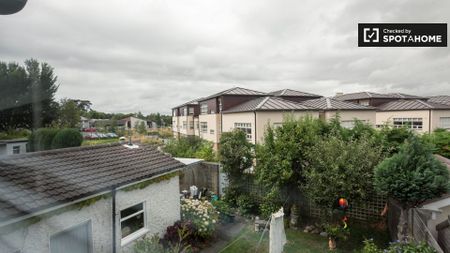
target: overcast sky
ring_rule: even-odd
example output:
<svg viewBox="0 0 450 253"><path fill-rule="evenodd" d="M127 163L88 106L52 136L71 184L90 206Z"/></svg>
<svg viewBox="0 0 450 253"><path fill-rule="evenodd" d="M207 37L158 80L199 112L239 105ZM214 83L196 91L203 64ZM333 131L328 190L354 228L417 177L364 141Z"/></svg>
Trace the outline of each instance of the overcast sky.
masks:
<svg viewBox="0 0 450 253"><path fill-rule="evenodd" d="M189 100L236 86L264 91L288 88L330 96L338 92L374 91L383 92L403 92L421 95L450 94L450 48L357 48L357 23L365 22L450 22L450 1L396 0L388 1L246 0L29 0L21 13L9 16L0 16L0 60L22 62L29 57L47 62L55 68L60 87L57 93L58 99L66 97L90 100L96 110L110 112L156 112L169 113L172 107Z"/></svg>

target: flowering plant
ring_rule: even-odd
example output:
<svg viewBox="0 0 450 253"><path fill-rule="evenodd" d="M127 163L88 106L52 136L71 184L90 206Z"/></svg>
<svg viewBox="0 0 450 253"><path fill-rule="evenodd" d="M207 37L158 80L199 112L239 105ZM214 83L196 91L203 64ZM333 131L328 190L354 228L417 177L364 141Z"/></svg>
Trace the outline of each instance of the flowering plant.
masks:
<svg viewBox="0 0 450 253"><path fill-rule="evenodd" d="M212 236L215 230L218 219L219 214L210 202L196 199L182 199L181 204L181 208L182 220L188 221L192 222L196 230L196 234L200 237L205 238Z"/></svg>

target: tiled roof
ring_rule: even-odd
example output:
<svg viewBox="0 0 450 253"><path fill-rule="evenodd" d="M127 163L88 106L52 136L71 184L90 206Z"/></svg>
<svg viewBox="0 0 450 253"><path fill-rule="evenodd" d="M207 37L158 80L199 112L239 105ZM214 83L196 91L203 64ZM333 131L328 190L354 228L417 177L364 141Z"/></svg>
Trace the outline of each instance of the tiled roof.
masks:
<svg viewBox="0 0 450 253"><path fill-rule="evenodd" d="M397 98L399 97L389 94L384 94L372 92L359 92L355 93L351 93L340 95L334 97L335 99L343 101L348 100L366 99L373 98Z"/></svg>
<svg viewBox="0 0 450 253"><path fill-rule="evenodd" d="M248 89L239 87L233 87L235 88L228 89L214 94L201 99L202 101L208 99L221 96L224 95L243 95L256 96L260 96L267 95L266 93Z"/></svg>
<svg viewBox="0 0 450 253"><path fill-rule="evenodd" d="M178 108L181 107L188 105L198 105L200 100L204 99L202 98L198 98L193 100L192 100L188 102L182 104L174 107L172 109Z"/></svg>
<svg viewBox="0 0 450 253"><path fill-rule="evenodd" d="M307 106L323 110L375 110L375 108L369 106L365 106L350 102L342 101L332 98L320 98L318 99L308 100L301 103Z"/></svg>
<svg viewBox="0 0 450 253"><path fill-rule="evenodd" d="M266 96L266 97L257 98L243 103L233 107L223 112L224 113L242 112L255 111L285 111L308 110L314 110L316 109L294 102L290 101L277 97Z"/></svg>
<svg viewBox="0 0 450 253"><path fill-rule="evenodd" d="M395 96L393 97L404 99L425 99L425 97L422 97L414 95L402 93L390 93L387 95Z"/></svg>
<svg viewBox="0 0 450 253"><path fill-rule="evenodd" d="M275 91L268 93L269 95L280 96L288 96L305 97L323 97L320 95L309 93L304 92L288 89L285 89L281 90Z"/></svg>
<svg viewBox="0 0 450 253"><path fill-rule="evenodd" d="M448 105L450 105L450 96L446 95L441 95L443 96L434 96L429 98L428 101L429 102L438 103Z"/></svg>
<svg viewBox="0 0 450 253"><path fill-rule="evenodd" d="M418 110L427 110L431 109L436 110L450 110L450 106L442 104L430 102L426 102L421 100L415 99L417 100L398 100L387 103L380 106L377 108L381 111L397 111Z"/></svg>
<svg viewBox="0 0 450 253"><path fill-rule="evenodd" d="M95 146L70 148L10 156L0 161L0 223L27 214L33 213L90 196L117 187L122 186L181 168L183 164L152 147L129 148L119 144L107 144Z"/></svg>

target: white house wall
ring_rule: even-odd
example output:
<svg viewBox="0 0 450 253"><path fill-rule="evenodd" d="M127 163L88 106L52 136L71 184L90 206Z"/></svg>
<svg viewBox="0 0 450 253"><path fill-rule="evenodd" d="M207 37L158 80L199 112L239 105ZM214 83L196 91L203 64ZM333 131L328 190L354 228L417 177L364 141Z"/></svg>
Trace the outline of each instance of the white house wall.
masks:
<svg viewBox="0 0 450 253"><path fill-rule="evenodd" d="M423 123L422 130L415 130L419 133L424 133L429 132L429 122L430 116L429 118L430 111L428 110L418 110L414 111L378 111L376 114L376 124L379 125L388 124L392 125L393 121L393 118L421 118L423 119Z"/></svg>
<svg viewBox="0 0 450 253"><path fill-rule="evenodd" d="M0 234L0 253L50 253L50 237L55 234L62 231L84 223L90 221L92 230L92 245L94 253L112 253L112 197L100 200L79 210L76 209L52 215L26 227L16 229L6 234ZM117 252L132 252L133 242L120 248L121 243L120 226L119 216L121 208L125 207L145 201L148 233L158 233L162 236L167 226L171 225L180 218L179 179L177 175L168 180L152 184L141 190L135 190L127 192L123 191L118 191L116 195L117 225Z"/></svg>

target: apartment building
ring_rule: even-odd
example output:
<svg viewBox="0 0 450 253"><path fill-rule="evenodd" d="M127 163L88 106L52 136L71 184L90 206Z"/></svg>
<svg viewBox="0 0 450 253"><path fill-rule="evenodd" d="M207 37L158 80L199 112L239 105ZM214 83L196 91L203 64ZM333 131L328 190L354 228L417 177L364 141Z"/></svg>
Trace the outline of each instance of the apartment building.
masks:
<svg viewBox="0 0 450 253"><path fill-rule="evenodd" d="M450 106L443 103L430 102L430 100L437 101L436 99L431 99L427 101L416 99L414 100L399 100L390 102L382 105L377 108L376 119L376 125L381 126L385 124L391 125L395 127L408 127L419 133L429 133L438 128L442 128L450 130Z"/></svg>
<svg viewBox="0 0 450 253"><path fill-rule="evenodd" d="M268 96L253 99L223 111L222 120L222 132L232 131L234 129L239 129L245 132L248 140L254 144L263 142L265 129L269 126L277 126L282 124L283 120L287 115L296 118L308 116L315 118L319 118L319 110L288 100L278 97Z"/></svg>
<svg viewBox="0 0 450 253"><path fill-rule="evenodd" d="M318 99L314 99L303 102L303 105L320 110L320 118L327 121L338 117L342 126L348 128L352 128L354 125L356 120L362 121L375 127L376 119L376 108L374 107L361 105L356 103L342 101L332 98L320 98Z"/></svg>
<svg viewBox="0 0 450 253"><path fill-rule="evenodd" d="M273 122L281 122L282 115L287 112L291 112L294 107L299 106L297 102L320 97L319 95L287 89L268 93L237 87L235 87L206 97L200 98L172 108L173 122L172 129L175 137L184 136L198 136L214 143L215 148L217 149L221 134L224 129L224 120L224 115L230 113L232 108L245 103L260 98L273 96L274 100L266 101L266 105L274 101L283 101L286 108L282 109L272 110ZM301 109L306 112L305 105ZM227 126L227 132L230 128ZM253 142L256 142L255 136ZM293 111L298 111L298 108ZM225 118L230 118L227 115Z"/></svg>

